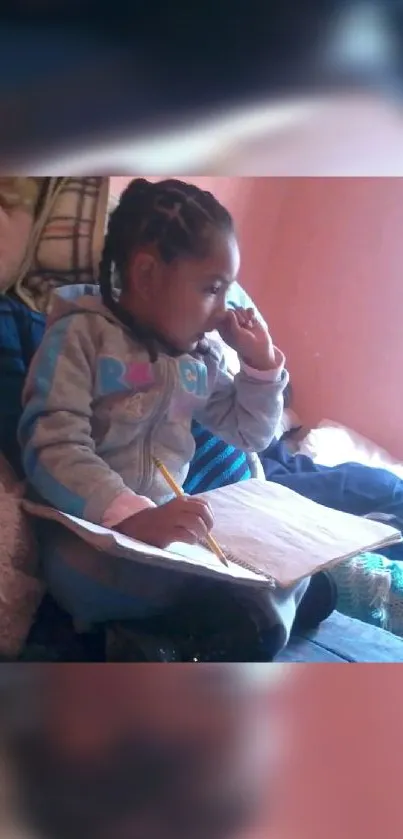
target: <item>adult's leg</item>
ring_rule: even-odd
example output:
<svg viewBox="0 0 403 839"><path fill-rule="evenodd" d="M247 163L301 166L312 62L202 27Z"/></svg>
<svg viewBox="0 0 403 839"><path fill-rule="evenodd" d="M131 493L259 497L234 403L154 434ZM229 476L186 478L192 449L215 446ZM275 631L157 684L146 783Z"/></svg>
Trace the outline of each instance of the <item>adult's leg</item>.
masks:
<svg viewBox="0 0 403 839"><path fill-rule="evenodd" d="M403 481L390 471L353 462L349 462L332 467L317 464L305 455L291 455L284 442L280 441L271 444L261 457L266 479L283 485L316 502L328 507L360 516L378 513L393 516L397 526L403 528Z"/></svg>

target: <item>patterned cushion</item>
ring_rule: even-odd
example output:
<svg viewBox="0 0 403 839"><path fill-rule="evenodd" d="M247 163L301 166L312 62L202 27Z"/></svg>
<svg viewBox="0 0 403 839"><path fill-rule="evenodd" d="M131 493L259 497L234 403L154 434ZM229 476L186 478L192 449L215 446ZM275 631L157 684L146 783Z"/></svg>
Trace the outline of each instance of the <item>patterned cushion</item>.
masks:
<svg viewBox="0 0 403 839"><path fill-rule="evenodd" d="M98 276L99 263L103 245L109 186L109 179L105 177L82 177L80 178L50 178L32 236L26 259L15 284L15 290L18 295L30 308L42 312L48 312L53 289L68 284L95 283Z"/></svg>
<svg viewBox="0 0 403 839"><path fill-rule="evenodd" d="M403 565L401 561L372 553L363 553L351 559L336 566L330 570L337 585L338 591L338 611L348 616L389 631L403 638Z"/></svg>
<svg viewBox="0 0 403 839"><path fill-rule="evenodd" d="M251 478L252 474L251 467L248 455L232 446L227 444L197 423L193 421L192 430L196 445L195 455L190 465L189 472L183 488L187 494L196 494Z"/></svg>

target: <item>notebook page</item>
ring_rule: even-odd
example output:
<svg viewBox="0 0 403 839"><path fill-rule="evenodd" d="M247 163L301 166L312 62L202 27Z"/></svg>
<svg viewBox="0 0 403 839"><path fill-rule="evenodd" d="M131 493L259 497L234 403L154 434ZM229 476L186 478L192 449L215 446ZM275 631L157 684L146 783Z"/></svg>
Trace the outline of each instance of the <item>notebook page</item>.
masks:
<svg viewBox="0 0 403 839"><path fill-rule="evenodd" d="M280 586L287 586L331 564L354 556L366 550L372 550L400 541L400 532L387 525L325 508L278 484L251 479L234 485L210 491L204 495L211 505L215 516L214 535L226 554L232 554L255 569L273 577Z"/></svg>
<svg viewBox="0 0 403 839"><path fill-rule="evenodd" d="M104 552L126 557L133 561L157 564L169 563L174 570L186 571L190 573L197 573L212 577L227 577L235 582L261 586L268 586L268 579L258 572L242 568L235 564L230 562L228 567L224 566L212 552L199 545L190 545L183 543L173 543L165 550L146 544L104 527L45 506L24 500L23 505L27 512L40 517L59 522L75 533L90 545Z"/></svg>

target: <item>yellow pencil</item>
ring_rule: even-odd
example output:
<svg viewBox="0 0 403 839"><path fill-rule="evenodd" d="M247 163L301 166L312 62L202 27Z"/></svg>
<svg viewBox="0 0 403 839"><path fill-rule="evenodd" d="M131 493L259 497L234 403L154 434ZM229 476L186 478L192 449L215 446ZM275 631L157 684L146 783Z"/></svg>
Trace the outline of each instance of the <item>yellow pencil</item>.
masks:
<svg viewBox="0 0 403 839"><path fill-rule="evenodd" d="M155 464L176 496L179 497L185 495L183 490L176 482L162 462L157 458L153 458ZM207 535L206 540L211 550L224 565L228 568L228 563L224 553L216 541L211 534Z"/></svg>

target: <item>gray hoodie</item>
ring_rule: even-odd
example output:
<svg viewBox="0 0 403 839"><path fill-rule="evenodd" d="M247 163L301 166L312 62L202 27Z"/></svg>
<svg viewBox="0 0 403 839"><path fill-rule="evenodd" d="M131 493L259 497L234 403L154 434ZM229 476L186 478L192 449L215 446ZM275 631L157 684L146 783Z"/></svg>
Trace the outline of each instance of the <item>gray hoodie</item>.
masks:
<svg viewBox="0 0 403 839"><path fill-rule="evenodd" d="M279 365L275 370L260 372L243 365L234 379L227 371L222 344L211 339L207 355L183 355L175 358L161 351L156 362L151 364L147 351L103 304L97 286L70 286L57 291L43 341L31 365L23 396L24 409L19 428L24 467L29 482L44 500L65 512L111 527L143 507L168 501L173 496L153 462L153 457L159 457L180 485L184 482L195 447L190 425L194 418L228 443L250 453L264 450L274 437L283 409L283 391L289 381L282 354L278 352Z"/></svg>

